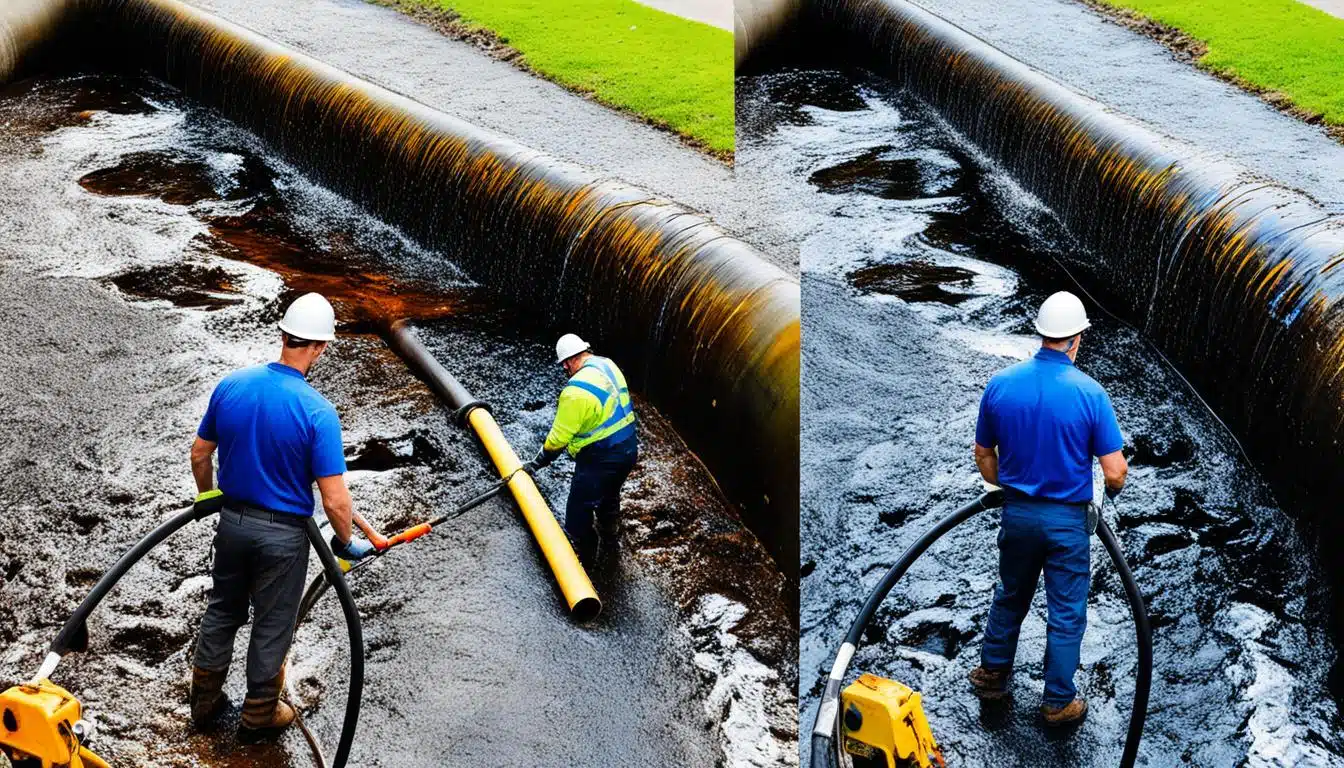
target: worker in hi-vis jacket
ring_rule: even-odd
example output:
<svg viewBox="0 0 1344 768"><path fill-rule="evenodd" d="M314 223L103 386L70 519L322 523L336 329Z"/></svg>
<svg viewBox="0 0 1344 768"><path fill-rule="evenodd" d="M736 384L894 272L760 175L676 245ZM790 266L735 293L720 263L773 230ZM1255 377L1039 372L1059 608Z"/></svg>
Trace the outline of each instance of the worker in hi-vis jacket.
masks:
<svg viewBox="0 0 1344 768"><path fill-rule="evenodd" d="M537 455L522 468L531 473L550 464L567 449L576 464L566 508L565 528L580 557L590 560L597 550L597 536L594 530L594 516L605 540L618 532L621 487L638 459L638 446L634 413L625 377L612 360L592 354L590 345L574 334L564 334L556 344L557 360L570 378L560 394L553 425Z"/></svg>

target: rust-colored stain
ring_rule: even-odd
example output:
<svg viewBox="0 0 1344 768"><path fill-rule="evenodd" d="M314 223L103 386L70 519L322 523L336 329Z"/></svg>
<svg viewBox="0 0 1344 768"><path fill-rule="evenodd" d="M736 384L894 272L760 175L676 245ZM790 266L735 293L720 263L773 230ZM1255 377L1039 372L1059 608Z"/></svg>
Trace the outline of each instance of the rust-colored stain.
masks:
<svg viewBox="0 0 1344 768"><path fill-rule="evenodd" d="M118 71L146 71L255 133L301 170L459 265L494 299L522 309L548 328L575 329L624 362L633 384L666 413L710 468L787 574L796 575L798 494L798 283L704 219L628 185L607 181L358 79L176 0L82 0L69 6L78 23L49 23L38 33L0 26L0 41L52 36L54 27L91 39L64 39L63 44L104 57L97 65ZM452 302L368 273L338 273L299 266L283 238L244 222L214 221L212 235L242 258L280 272L291 287L333 293L351 322L381 321L400 312L423 318L454 311ZM48 8L67 7L61 0L23 0Z"/></svg>

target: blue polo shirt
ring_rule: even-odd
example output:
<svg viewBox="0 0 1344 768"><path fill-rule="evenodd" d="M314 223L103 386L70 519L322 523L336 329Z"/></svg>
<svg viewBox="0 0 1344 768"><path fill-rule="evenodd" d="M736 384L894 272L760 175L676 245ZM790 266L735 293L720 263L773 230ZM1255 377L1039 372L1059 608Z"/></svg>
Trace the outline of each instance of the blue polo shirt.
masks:
<svg viewBox="0 0 1344 768"><path fill-rule="evenodd" d="M302 373L291 367L276 362L235 371L216 386L197 433L200 438L219 444L218 486L225 496L273 511L311 517L314 506L313 485L316 478L344 474L345 468L340 424L335 407L306 382Z"/></svg>
<svg viewBox="0 0 1344 768"><path fill-rule="evenodd" d="M1011 366L992 377L981 399L975 442L985 448L999 448L999 477L1001 485L1032 496L1064 502L1092 501L1092 459L1121 450L1123 441L1111 401L1099 383L1076 368L1065 353L1042 347L1033 358Z"/></svg>

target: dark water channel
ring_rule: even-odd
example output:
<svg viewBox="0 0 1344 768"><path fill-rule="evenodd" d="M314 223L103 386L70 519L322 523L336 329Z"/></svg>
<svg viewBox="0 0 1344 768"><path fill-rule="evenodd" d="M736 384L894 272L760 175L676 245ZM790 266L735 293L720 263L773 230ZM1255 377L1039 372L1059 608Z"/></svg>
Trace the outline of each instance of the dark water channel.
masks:
<svg viewBox="0 0 1344 768"><path fill-rule="evenodd" d="M547 430L562 377L550 356L551 333L496 305L453 266L296 173L246 134L151 81L65 76L17 83L0 94L0 516L0 676L6 684L31 674L60 622L123 550L191 497L186 450L215 380L236 367L274 359L278 313L296 292L322 290L336 305L342 334L311 378L341 413L355 507L387 532L427 519L476 493L494 479L485 456L384 344L377 333L390 319L411 318L436 356L494 410L520 455L533 451ZM574 625L513 503L495 500L358 573L352 584L363 615L368 659L363 715L351 765L796 765L795 648L782 577L669 424L640 401L645 451L631 482L622 545L591 571L607 611L590 627ZM198 735L186 727L187 654L209 585L209 521L185 530L131 573L91 622L92 652L68 657L54 677L82 697L99 732L95 746L115 765L305 766L312 760L297 732L272 745L236 742L236 711L219 733ZM299 631L289 672L295 700L330 752L338 735L346 686L346 630L331 599ZM540 483L554 508L563 508L570 465L564 461ZM242 669L236 661L229 688L236 705L242 696Z"/></svg>
<svg viewBox="0 0 1344 768"><path fill-rule="evenodd" d="M900 552L938 519L983 491L970 454L979 394L991 373L1032 353L1038 344L1029 322L1041 299L1058 289L1077 289L1058 263L1087 263L1038 203L996 173L909 96L864 73L789 70L738 79L739 174L776 180L799 221L804 316L802 432L803 563L800 679L801 719L808 727L837 643L867 593ZM1219 422L1137 333L1093 307L1094 328L1084 339L1079 365L1109 389L1118 411L1132 468L1129 486L1110 515L1151 610L1155 635L1154 687L1141 762L1147 765L1344 765L1344 725L1327 683L1337 652L1328 632L1328 594L1294 525ZM880 611L851 669L882 673L919 689L950 766L1117 765L1132 698L1136 658L1133 629L1121 586L1099 542L1093 546L1093 585L1079 686L1092 705L1088 721L1074 733L1047 733L1037 722L1045 632L1043 595L1024 626L1012 701L983 708L964 679L975 663L997 566L995 513L986 513L957 529L926 554Z"/></svg>

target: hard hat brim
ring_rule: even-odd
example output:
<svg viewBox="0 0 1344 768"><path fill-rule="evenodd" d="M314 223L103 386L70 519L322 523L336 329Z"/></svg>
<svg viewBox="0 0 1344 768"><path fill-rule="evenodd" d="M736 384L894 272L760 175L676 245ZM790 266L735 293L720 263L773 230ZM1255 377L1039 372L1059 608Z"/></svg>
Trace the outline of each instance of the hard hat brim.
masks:
<svg viewBox="0 0 1344 768"><path fill-rule="evenodd" d="M591 345L585 344L582 348L566 356L557 358L557 363L562 363L579 355L591 351Z"/></svg>
<svg viewBox="0 0 1344 768"><path fill-rule="evenodd" d="M310 332L296 332L287 325L284 320L280 320L279 326L281 330L290 336L309 341L314 341L329 342L335 340L335 334L333 333L315 335Z"/></svg>
<svg viewBox="0 0 1344 768"><path fill-rule="evenodd" d="M1038 333L1045 338L1060 339L1069 338L1086 330L1091 326L1090 321L1084 320L1080 326L1072 326L1066 329L1047 329L1038 321L1034 324Z"/></svg>

